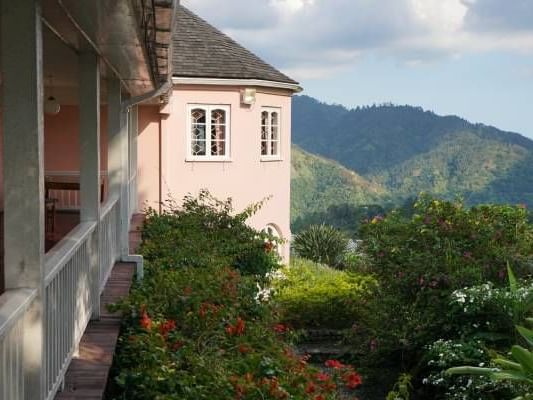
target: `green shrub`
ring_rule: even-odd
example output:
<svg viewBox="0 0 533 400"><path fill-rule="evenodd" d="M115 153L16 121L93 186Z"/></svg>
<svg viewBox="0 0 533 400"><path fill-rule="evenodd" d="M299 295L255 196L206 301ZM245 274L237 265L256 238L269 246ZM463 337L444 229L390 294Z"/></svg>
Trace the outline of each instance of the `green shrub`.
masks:
<svg viewBox="0 0 533 400"><path fill-rule="evenodd" d="M308 365L306 358L296 354L289 345L294 333L278 321L275 304L262 301L260 285L268 281L261 274L272 269L275 258L267 266L247 263L259 262L263 253L269 255L270 245L264 246L265 237L244 225L245 214L231 215L230 203L215 201L204 193L199 200L187 198L183 209L172 208L161 215L150 214L143 234L144 242L141 248L147 259L145 279L131 290L129 297L112 308L123 312L123 326L106 399L135 400L159 399L164 400L226 400L230 399L267 400L293 399L298 400L338 400L337 386L355 390L361 383L360 377L350 365L324 372ZM331 365L341 365L335 361Z"/></svg>
<svg viewBox="0 0 533 400"><path fill-rule="evenodd" d="M348 246L348 237L340 231L330 226L322 224L323 225L313 225L295 236L293 246L296 253L301 257L306 258L315 262L325 264L331 267L337 267L341 265Z"/></svg>
<svg viewBox="0 0 533 400"><path fill-rule="evenodd" d="M282 319L293 326L301 328L306 327L347 328L359 321L365 309L365 303L376 285L375 280L369 276L336 270L324 265L320 265L304 259L293 259L290 266L282 270L282 277L278 277L274 282L275 301L279 305Z"/></svg>
<svg viewBox="0 0 533 400"><path fill-rule="evenodd" d="M415 214L409 219L402 218L398 213L392 213L384 218L375 218L361 229L363 248L370 260L370 269L377 277L380 284L380 291L374 303L373 315L378 316L373 323L377 340L384 347L385 352L393 351L404 360L412 360L423 346L440 338L446 338L455 333L457 328L449 314L450 294L455 290L492 281L496 287L505 285L507 262L522 275L527 274L531 268L533 230L527 221L527 211L521 207L501 206L480 206L469 209L459 203L445 202L422 197L415 205Z"/></svg>
<svg viewBox="0 0 533 400"><path fill-rule="evenodd" d="M151 265L160 268L174 268L186 266L201 267L216 265L229 265L235 267L245 274L256 274L263 275L279 266L279 258L276 252L271 250L272 246L266 246L266 242L277 242L276 238L270 236L266 233L257 231L246 224L246 220L250 217L261 207L261 203L252 205L242 212L235 213L231 199L220 201L211 196L208 191L202 190L197 198L189 196L185 197L181 206L172 201L168 202L161 214L151 209L147 210L147 216L142 233L143 240L140 251Z"/></svg>
<svg viewBox="0 0 533 400"><path fill-rule="evenodd" d="M369 305L364 335L353 335L352 341L355 348L363 356L365 365L377 369L394 367L410 373L416 390L421 390L421 380L424 376L421 369L427 346L439 340L460 340L467 341L474 339L466 328L477 322L479 316L459 315L460 310L450 303L454 291L491 282L493 289L501 288L506 285L506 268L509 263L520 276L527 276L531 271L533 228L528 222L527 210L521 207L503 206L479 206L466 209L461 203L440 201L423 196L414 206L414 214L408 218L395 211L384 217L375 217L361 228L360 236L363 241L362 250L368 258L368 268L377 278L379 286ZM512 336L509 319L499 332L493 332L508 339Z"/></svg>

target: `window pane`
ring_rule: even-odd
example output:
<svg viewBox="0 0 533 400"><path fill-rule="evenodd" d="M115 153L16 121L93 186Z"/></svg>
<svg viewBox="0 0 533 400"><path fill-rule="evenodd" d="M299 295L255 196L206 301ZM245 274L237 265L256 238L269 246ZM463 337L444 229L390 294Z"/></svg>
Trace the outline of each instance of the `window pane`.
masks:
<svg viewBox="0 0 533 400"><path fill-rule="evenodd" d="M268 113L267 111L263 111L261 115L261 123L264 127L265 126L268 124Z"/></svg>
<svg viewBox="0 0 533 400"><path fill-rule="evenodd" d="M205 110L198 108L191 110L191 116L193 125L194 124L205 124L206 122L206 114Z"/></svg>
<svg viewBox="0 0 533 400"><path fill-rule="evenodd" d="M274 141L274 140L278 140L278 136L279 128L276 126L272 126L271 129L271 137L270 139Z"/></svg>
<svg viewBox="0 0 533 400"><path fill-rule="evenodd" d="M264 141L261 141L261 155L268 155L267 145L267 141L266 140L262 140Z"/></svg>
<svg viewBox="0 0 533 400"><path fill-rule="evenodd" d="M271 125L276 125L277 127L279 119L278 114L277 112L272 112L271 115Z"/></svg>
<svg viewBox="0 0 533 400"><path fill-rule="evenodd" d="M279 155L279 142L277 141L272 141L271 144L271 155Z"/></svg>
<svg viewBox="0 0 533 400"><path fill-rule="evenodd" d="M226 113L224 110L216 109L211 112L211 123L214 124L225 124L226 122Z"/></svg>
<svg viewBox="0 0 533 400"><path fill-rule="evenodd" d="M211 143L211 155L216 156L224 156L225 154L225 141L214 141L212 142Z"/></svg>
<svg viewBox="0 0 533 400"><path fill-rule="evenodd" d="M191 146L192 155L197 156L205 156L206 154L206 142L207 141L203 140L192 141L192 148Z"/></svg>
<svg viewBox="0 0 533 400"><path fill-rule="evenodd" d="M193 124L191 128L191 133L192 141L201 140L205 140L206 138L206 132L205 125L203 125Z"/></svg>
<svg viewBox="0 0 533 400"><path fill-rule="evenodd" d="M212 125L211 128L211 139L212 141L225 140L226 138L226 134L225 136L226 129L225 125Z"/></svg>

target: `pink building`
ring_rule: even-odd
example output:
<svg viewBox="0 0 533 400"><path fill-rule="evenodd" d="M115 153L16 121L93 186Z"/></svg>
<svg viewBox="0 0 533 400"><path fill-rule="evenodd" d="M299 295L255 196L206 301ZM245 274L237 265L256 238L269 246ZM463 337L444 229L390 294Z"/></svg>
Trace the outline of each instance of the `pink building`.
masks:
<svg viewBox="0 0 533 400"><path fill-rule="evenodd" d="M178 4L178 0L100 0L82 1L0 0L0 226L0 400L46 400L79 398L61 390L72 377L79 392L105 389L106 372L94 374L96 362L109 369L108 353L121 325L106 310L115 276L134 274L141 280L143 261L129 241L132 217L146 206L157 207L170 196L177 200L206 188L219 198L232 197L237 210L269 197L264 207L249 223L289 239L291 94L300 90L299 85ZM70 367L89 366L69 375ZM289 247L280 249L288 261ZM81 343L88 347L87 353L80 350Z"/></svg>
<svg viewBox="0 0 533 400"><path fill-rule="evenodd" d="M141 107L139 111L138 164L138 179L139 205L156 207L169 197L179 201L187 194L195 195L204 187L219 199L232 198L237 209L241 210L252 203L269 198L264 206L249 222L257 229L267 229L284 238L290 238L290 178L291 94L301 90L298 84L183 7L178 7L174 45L172 91L168 103L161 107ZM289 245L281 249L284 259L288 261Z"/></svg>

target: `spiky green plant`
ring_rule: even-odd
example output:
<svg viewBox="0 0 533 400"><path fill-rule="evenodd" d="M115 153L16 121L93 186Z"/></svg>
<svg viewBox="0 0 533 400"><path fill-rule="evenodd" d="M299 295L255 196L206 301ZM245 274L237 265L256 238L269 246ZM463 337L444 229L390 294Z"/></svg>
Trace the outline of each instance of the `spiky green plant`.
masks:
<svg viewBox="0 0 533 400"><path fill-rule="evenodd" d="M322 224L320 225L312 225L294 238L293 247L294 251L301 257L311 260L315 262L325 264L331 267L340 267L347 250L349 240L345 234L329 225Z"/></svg>

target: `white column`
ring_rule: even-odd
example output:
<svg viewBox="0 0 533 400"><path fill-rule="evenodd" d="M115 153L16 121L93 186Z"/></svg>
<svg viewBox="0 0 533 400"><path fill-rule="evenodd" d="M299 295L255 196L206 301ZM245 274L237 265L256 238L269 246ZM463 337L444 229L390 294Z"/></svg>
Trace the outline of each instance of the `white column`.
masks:
<svg viewBox="0 0 533 400"><path fill-rule="evenodd" d="M80 94L79 98L80 126L80 197L81 201L80 218L81 222L95 222L99 225L100 207L100 86L99 61L97 55L91 52L86 52L79 55L79 78ZM99 319L100 314L100 298L99 294L100 278L98 229L89 241L90 254L93 318Z"/></svg>
<svg viewBox="0 0 533 400"><path fill-rule="evenodd" d="M26 287L36 289L37 295L26 315L23 338L25 371L25 399L41 399L43 392L44 328L43 314L44 302L44 209L43 78L41 0L3 1L1 3L1 33L3 117L4 209L4 236L6 284L7 289Z"/></svg>
<svg viewBox="0 0 533 400"><path fill-rule="evenodd" d="M121 130L121 89L120 80L111 78L107 81L108 93L108 169L109 191L109 197L120 195L122 176L121 177L122 162L120 134Z"/></svg>
<svg viewBox="0 0 533 400"><path fill-rule="evenodd" d="M121 149L122 162L121 169L122 173L121 192L121 221L120 234L121 256L126 258L129 254L129 238L130 216L129 177L130 177L129 168L129 110L121 110L121 129L120 133Z"/></svg>
<svg viewBox="0 0 533 400"><path fill-rule="evenodd" d="M127 111L121 109L121 93L120 80L111 78L108 82L108 113L109 145L108 166L110 193L111 196L120 195L120 217L121 221L120 232L120 252L122 256L127 256L129 252L128 233L129 224L128 211L128 150Z"/></svg>

